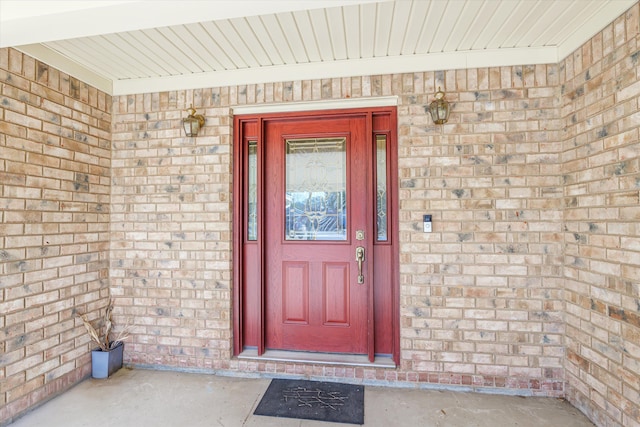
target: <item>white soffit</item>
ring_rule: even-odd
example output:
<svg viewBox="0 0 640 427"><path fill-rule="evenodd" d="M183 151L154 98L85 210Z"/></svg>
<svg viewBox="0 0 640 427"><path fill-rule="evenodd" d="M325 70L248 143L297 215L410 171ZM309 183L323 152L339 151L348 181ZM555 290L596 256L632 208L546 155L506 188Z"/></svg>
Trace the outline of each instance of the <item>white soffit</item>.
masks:
<svg viewBox="0 0 640 427"><path fill-rule="evenodd" d="M59 1L52 0L0 0L0 47L14 46L85 37L209 21L215 21L243 17L311 9L320 9L328 7L375 2L380 0L139 0L104 1L88 0Z"/></svg>
<svg viewBox="0 0 640 427"><path fill-rule="evenodd" d="M0 47L13 47L110 94L118 95L286 81L514 65L558 63L636 3L632 0L267 0L149 1L63 1L0 0Z"/></svg>

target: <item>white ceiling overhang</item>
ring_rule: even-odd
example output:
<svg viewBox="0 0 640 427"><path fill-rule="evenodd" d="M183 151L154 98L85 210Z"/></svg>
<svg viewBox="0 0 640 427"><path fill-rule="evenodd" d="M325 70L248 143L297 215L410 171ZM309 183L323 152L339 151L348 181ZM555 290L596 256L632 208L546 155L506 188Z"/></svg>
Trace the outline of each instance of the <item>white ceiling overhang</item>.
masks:
<svg viewBox="0 0 640 427"><path fill-rule="evenodd" d="M549 63L555 63L564 58L632 6L637 0L238 0L180 1L60 1L0 0L0 47L13 47L37 59L111 94L116 95L258 83L408 72Z"/></svg>

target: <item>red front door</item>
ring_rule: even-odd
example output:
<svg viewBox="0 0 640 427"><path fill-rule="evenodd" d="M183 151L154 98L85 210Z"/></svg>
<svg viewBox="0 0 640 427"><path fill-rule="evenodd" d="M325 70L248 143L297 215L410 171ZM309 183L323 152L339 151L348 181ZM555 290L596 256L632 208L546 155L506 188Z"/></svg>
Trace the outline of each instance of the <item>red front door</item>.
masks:
<svg viewBox="0 0 640 427"><path fill-rule="evenodd" d="M359 354L374 354L369 342L372 329L370 311L372 305L371 278L369 273L373 255L367 243L374 232L371 200L367 198L370 185L367 175L372 156L366 132L366 120L362 117L300 118L268 121L265 125L264 201L265 261L265 348L272 349Z"/></svg>
<svg viewBox="0 0 640 427"><path fill-rule="evenodd" d="M397 157L395 107L370 108L247 115L234 117L234 354L243 357L261 357L270 350L291 350L328 353L366 354L372 363L375 357L391 357L399 364L399 312L397 221ZM296 357L272 352L267 357ZM356 253L362 254L361 262L357 262Z"/></svg>

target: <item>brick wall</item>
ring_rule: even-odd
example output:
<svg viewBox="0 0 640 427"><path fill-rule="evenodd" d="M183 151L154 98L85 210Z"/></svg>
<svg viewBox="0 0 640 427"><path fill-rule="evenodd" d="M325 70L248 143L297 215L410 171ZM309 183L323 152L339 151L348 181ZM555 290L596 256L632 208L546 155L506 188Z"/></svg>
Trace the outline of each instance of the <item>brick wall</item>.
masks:
<svg viewBox="0 0 640 427"><path fill-rule="evenodd" d="M233 370L297 372L310 375L453 384L515 389L524 394L562 396L563 390L562 191L558 72L556 66L514 67L296 82L119 97L114 102L111 272L113 292L124 315L132 319L137 332L125 356L130 363ZM230 265L231 221L231 122L229 117L231 105L399 95L399 131L401 307L401 365L398 370L339 368L289 364L244 362L231 359ZM425 108L440 85L454 105L450 123L443 127L434 126ZM193 102L207 118L203 136L184 138L179 127L184 108ZM424 235L419 224L425 212L434 215L434 233Z"/></svg>
<svg viewBox="0 0 640 427"><path fill-rule="evenodd" d="M589 415L599 426L640 426L640 147L639 138L640 112L638 101L640 95L638 29L639 6L635 5L561 64L562 82L563 155L565 188L564 209L566 232L565 240L566 354L567 397L571 402Z"/></svg>
<svg viewBox="0 0 640 427"><path fill-rule="evenodd" d="M483 386L527 389L533 394L556 396L563 394L562 346L563 318L561 269L562 233L559 121L557 66L527 66L470 70L402 77L403 103L400 113L400 177L402 340L402 369L419 375L428 374L429 381L479 384ZM447 98L455 103L450 123L441 128L433 125L423 110L438 85L446 88ZM423 213L434 214L434 233L422 234L419 225Z"/></svg>
<svg viewBox="0 0 640 427"><path fill-rule="evenodd" d="M0 49L0 424L38 403L71 386L89 373L89 338L74 314L74 308L90 313L91 318L96 318L98 308L103 307L108 295L108 275L111 97L12 49Z"/></svg>
<svg viewBox="0 0 640 427"><path fill-rule="evenodd" d="M217 105L229 105L229 91L204 90L192 92L150 94L116 98L114 104L112 177L112 233L111 268L112 292L122 319L131 320L135 337L124 349L129 363L207 368L227 368L230 357L231 317L231 158L229 109ZM180 121L185 115L184 106L192 103L199 107L198 112L207 116L207 122L197 138L184 138Z"/></svg>

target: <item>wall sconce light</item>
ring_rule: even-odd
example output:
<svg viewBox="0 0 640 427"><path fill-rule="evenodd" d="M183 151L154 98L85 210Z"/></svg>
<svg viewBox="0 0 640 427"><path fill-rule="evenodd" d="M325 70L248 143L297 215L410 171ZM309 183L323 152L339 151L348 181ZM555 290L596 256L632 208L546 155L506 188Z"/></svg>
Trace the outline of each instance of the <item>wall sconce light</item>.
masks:
<svg viewBox="0 0 640 427"><path fill-rule="evenodd" d="M450 111L450 105L444 98L445 93L441 91L439 86L435 96L436 99L429 105L429 111L435 124L442 124L447 123L449 117Z"/></svg>
<svg viewBox="0 0 640 427"><path fill-rule="evenodd" d="M189 114L187 118L183 118L182 122L185 133L187 137L193 137L197 136L199 129L205 124L205 119L202 115L196 114L196 110L193 108L193 104L187 111Z"/></svg>

